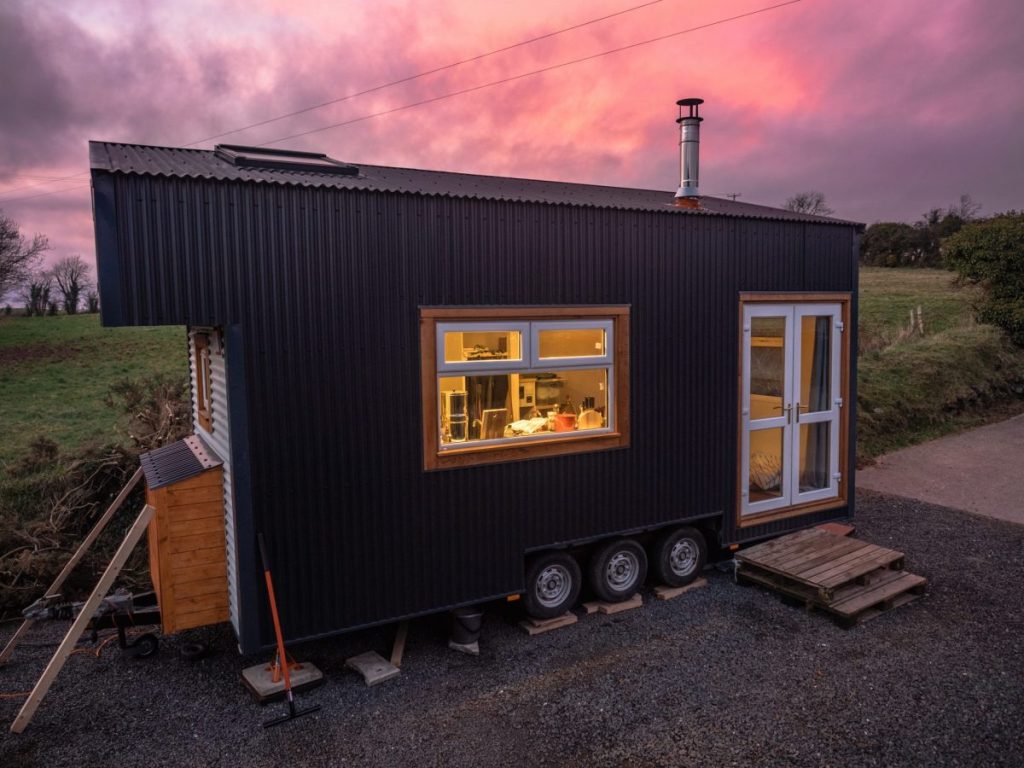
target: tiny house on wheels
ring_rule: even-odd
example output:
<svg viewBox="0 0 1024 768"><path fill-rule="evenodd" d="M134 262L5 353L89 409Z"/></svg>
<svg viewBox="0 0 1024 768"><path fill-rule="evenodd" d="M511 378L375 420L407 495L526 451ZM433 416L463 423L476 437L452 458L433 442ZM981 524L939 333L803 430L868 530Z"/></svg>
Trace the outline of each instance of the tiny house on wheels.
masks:
<svg viewBox="0 0 1024 768"><path fill-rule="evenodd" d="M105 325L186 325L194 415L192 447L171 446L147 457L147 477L161 523L150 535L159 579L178 581L198 568L211 598L158 583L162 601L185 600L179 627L229 619L245 653L271 645L256 535L267 538L287 638L294 642L518 594L538 619L562 614L588 589L606 600L628 599L648 572L663 583L683 584L695 577L710 552L853 515L858 224L700 195L696 179L697 99L680 118L682 185L669 192L362 165L311 153L222 145L211 151L95 142L90 145L102 320ZM174 478L205 477L177 491Z"/></svg>

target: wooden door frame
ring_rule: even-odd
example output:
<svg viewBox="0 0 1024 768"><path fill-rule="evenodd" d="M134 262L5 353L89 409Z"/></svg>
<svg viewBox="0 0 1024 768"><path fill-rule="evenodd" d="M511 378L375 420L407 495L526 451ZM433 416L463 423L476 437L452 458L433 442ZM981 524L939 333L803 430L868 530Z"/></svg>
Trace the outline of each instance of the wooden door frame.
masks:
<svg viewBox="0 0 1024 768"><path fill-rule="evenodd" d="M850 400L851 332L850 325L852 294L848 292L810 293L740 292L738 306L737 385L736 416L737 422L735 514L737 528L748 528L779 520L846 506L848 502L850 467L849 445L850 413L854 405ZM743 332L745 305L754 304L788 304L839 303L841 310L840 316L843 327L840 343L840 396L842 400L839 422L839 466L840 478L837 497L787 507L743 517L742 490L747 479L742 476L743 458L743 371L745 336Z"/></svg>

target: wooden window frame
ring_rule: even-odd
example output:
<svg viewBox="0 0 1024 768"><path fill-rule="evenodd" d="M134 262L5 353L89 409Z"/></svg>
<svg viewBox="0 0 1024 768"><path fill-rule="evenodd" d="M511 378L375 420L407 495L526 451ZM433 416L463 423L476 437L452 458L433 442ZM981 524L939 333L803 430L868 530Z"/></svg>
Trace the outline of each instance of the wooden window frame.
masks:
<svg viewBox="0 0 1024 768"><path fill-rule="evenodd" d="M738 344L737 393L736 413L737 423L736 474L737 482L736 491L735 517L738 528L751 528L775 521L848 506L850 467L849 444L850 414L855 405L849 399L850 353L850 325L852 294L847 292L821 293L761 293L750 292L739 294L738 326L740 330ZM744 307L750 303L764 304L827 303L840 304L844 331L841 335L840 358L840 395L842 403L839 421L839 466L840 478L837 497L800 504L744 517L742 513L742 491L747 479L742 476L743 382L744 340L743 328Z"/></svg>
<svg viewBox="0 0 1024 768"><path fill-rule="evenodd" d="M194 352L194 358L193 362L195 371L197 415L199 426L209 433L213 434L212 401L212 379L210 359L210 333L205 331L196 331L193 336Z"/></svg>
<svg viewBox="0 0 1024 768"><path fill-rule="evenodd" d="M629 379L629 331L630 307L626 305L603 306L483 307L420 307L420 326L423 468L427 471L517 461L542 457L591 452L628 447L630 442ZM613 322L613 359L610 366L613 378L612 390L614 421L613 430L594 435L576 435L569 437L440 450L438 428L438 414L437 323L455 320L470 322L491 322L502 319L529 321L553 321L607 319Z"/></svg>

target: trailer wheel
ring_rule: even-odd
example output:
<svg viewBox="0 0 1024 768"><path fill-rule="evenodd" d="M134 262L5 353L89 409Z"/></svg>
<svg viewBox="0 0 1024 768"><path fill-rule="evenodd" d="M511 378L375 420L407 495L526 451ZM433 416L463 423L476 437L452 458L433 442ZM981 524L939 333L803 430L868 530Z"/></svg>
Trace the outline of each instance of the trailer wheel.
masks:
<svg viewBox="0 0 1024 768"><path fill-rule="evenodd" d="M647 556L642 546L636 541L629 539L620 539L609 543L598 550L591 559L588 571L590 585L596 595L605 602L619 602L629 599L643 582L647 572Z"/></svg>
<svg viewBox="0 0 1024 768"><path fill-rule="evenodd" d="M655 576L661 583L675 587L684 586L695 580L707 561L707 547L704 537L697 529L689 527L680 527L669 531L657 539L651 550L652 569Z"/></svg>
<svg viewBox="0 0 1024 768"><path fill-rule="evenodd" d="M157 636L151 633L146 633L136 638L129 647L134 658L147 658L156 654L159 646Z"/></svg>
<svg viewBox="0 0 1024 768"><path fill-rule="evenodd" d="M580 594L582 583L582 577L579 565L572 556L564 552L555 551L540 554L529 561L526 576L526 591L524 597L524 604L527 614L536 619L550 619L564 614L574 606Z"/></svg>

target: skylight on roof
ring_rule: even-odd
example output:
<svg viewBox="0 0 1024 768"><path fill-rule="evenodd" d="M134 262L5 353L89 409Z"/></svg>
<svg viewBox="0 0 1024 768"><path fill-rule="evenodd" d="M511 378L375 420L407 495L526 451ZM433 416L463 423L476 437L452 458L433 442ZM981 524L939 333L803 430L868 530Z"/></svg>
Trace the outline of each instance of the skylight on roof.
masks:
<svg viewBox="0 0 1024 768"><path fill-rule="evenodd" d="M218 157L238 167L283 170L313 171L323 173L346 175L358 175L358 168L338 161L321 153L305 152L236 145L222 145L216 145L215 152Z"/></svg>

